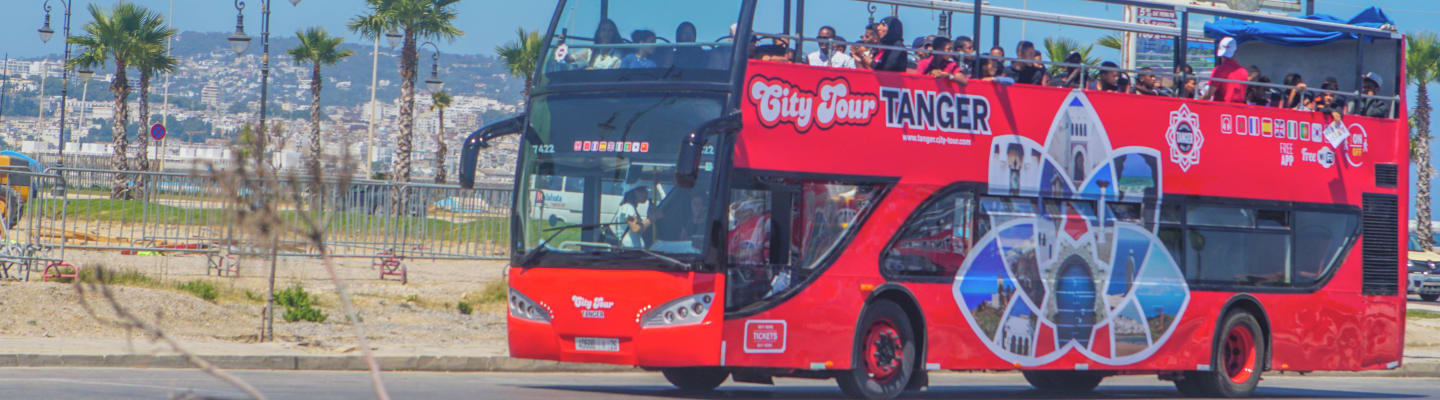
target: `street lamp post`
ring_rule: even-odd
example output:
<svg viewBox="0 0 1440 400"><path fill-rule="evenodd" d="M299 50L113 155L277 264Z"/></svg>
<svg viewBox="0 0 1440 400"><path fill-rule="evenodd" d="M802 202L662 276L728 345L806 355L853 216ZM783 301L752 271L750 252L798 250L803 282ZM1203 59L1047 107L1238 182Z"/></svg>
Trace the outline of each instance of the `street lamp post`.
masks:
<svg viewBox="0 0 1440 400"><path fill-rule="evenodd" d="M86 125L85 115L86 107L85 103L88 96L88 84L93 77L94 71L86 67L82 67L77 72L82 81L82 98L79 111L80 115L76 125L83 129ZM77 152L79 149L79 139L75 139L77 146ZM61 143L62 149L65 144Z"/></svg>
<svg viewBox="0 0 1440 400"><path fill-rule="evenodd" d="M64 59L62 63L62 79L61 90L62 98L60 104L60 133L57 141L58 145L58 153L57 167L64 167L64 146L66 134L66 103L68 99L68 63L70 52L70 45L68 40L70 36L70 21L72 0L57 0L64 8L64 16L63 37L65 42L64 49ZM51 0L46 0L42 5L45 12L44 24L38 30L42 43L47 43L55 33L50 26L50 13L52 9L49 4ZM43 99L43 85L41 91ZM43 100L41 105L43 110Z"/></svg>
<svg viewBox="0 0 1440 400"><path fill-rule="evenodd" d="M260 126L256 135L257 145L256 158L259 164L268 164L266 158L269 153L266 149L266 138L269 62L269 42L270 0L260 0L262 17L261 26L262 60L261 72L262 76L260 104ZM274 285L276 273L277 251L275 243L271 243L271 264L268 278L267 297L264 320L262 322L261 341L273 340L274 300ZM244 53L248 47L251 39L244 31L243 9L245 8L245 1L235 0L234 4L237 11L237 20L236 31L227 40L237 55ZM294 7L302 0L288 0ZM256 169L262 167L257 164Z"/></svg>
<svg viewBox="0 0 1440 400"><path fill-rule="evenodd" d="M443 89L443 81L440 80L438 76L438 63L439 51L437 46L432 42L427 41L419 47L430 46L434 51L432 54L432 69L430 77L425 82L428 88L433 92L437 92Z"/></svg>
<svg viewBox="0 0 1440 400"><path fill-rule="evenodd" d="M270 0L260 0L261 10L261 40L262 48L260 113L258 134L256 138L258 146L257 156L262 162L270 152L266 151L267 141L268 76L270 71L269 60ZM236 30L227 40L237 55L244 53L248 49L251 38L244 33L244 26L243 11L247 3L241 0L235 0L234 4L237 11L237 23ZM297 5L302 0L289 0L292 6Z"/></svg>

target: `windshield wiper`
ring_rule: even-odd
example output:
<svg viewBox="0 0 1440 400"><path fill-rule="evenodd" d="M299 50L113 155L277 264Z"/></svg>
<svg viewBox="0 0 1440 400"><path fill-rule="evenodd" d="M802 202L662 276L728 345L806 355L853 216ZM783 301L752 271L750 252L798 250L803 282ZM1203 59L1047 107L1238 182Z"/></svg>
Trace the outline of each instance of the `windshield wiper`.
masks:
<svg viewBox="0 0 1440 400"><path fill-rule="evenodd" d="M611 247L611 249L629 251L631 250L638 251L651 257L665 262L679 268L682 271L689 271L693 269L691 264L687 263L665 255L643 248L615 247Z"/></svg>
<svg viewBox="0 0 1440 400"><path fill-rule="evenodd" d="M537 244L537 246L528 251L522 256L517 264L522 266L531 264L539 255L545 253L541 249L546 249L549 243L562 232L574 228L580 228L589 229L606 227L614 225L626 224L626 222L615 222L613 223L575 224L551 228L542 231L547 232L554 232L544 240Z"/></svg>

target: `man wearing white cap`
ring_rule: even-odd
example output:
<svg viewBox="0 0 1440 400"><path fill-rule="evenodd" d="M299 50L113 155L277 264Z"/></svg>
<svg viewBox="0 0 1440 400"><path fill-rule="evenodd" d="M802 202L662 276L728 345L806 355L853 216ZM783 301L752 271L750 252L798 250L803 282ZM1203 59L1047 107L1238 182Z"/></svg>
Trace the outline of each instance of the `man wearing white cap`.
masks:
<svg viewBox="0 0 1440 400"><path fill-rule="evenodd" d="M1224 37L1216 45L1217 66L1212 72L1211 78L1225 79L1238 82L1211 81L1208 92L1202 98L1214 101L1240 103L1245 103L1247 85L1240 82L1249 81L1249 74L1234 58L1239 46L1233 37Z"/></svg>
<svg viewBox="0 0 1440 400"><path fill-rule="evenodd" d="M1364 98L1358 97L1352 101L1348 114L1379 118L1386 118L1390 117L1390 105L1389 101L1375 98ZM1368 96L1375 96L1383 83L1383 79L1377 74L1373 72L1368 72L1363 76L1361 94Z"/></svg>

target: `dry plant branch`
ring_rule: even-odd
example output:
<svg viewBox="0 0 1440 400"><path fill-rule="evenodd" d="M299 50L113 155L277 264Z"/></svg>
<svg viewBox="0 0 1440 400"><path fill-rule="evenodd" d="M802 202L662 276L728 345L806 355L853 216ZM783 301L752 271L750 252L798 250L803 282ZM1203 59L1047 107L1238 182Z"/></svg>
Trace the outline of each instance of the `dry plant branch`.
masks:
<svg viewBox="0 0 1440 400"><path fill-rule="evenodd" d="M138 316L123 305L114 294L114 290L109 286L104 284L106 271L102 268L95 267L95 280L90 283L77 278L73 284L83 309L95 320L122 328L128 331L139 331L155 343L162 342L175 352L179 354L189 363L204 372L244 392L254 399L263 400L268 398L245 381L217 367L201 357L189 351L157 325ZM101 316L90 303L88 297L96 294L104 299L110 310L116 316L112 319Z"/></svg>
<svg viewBox="0 0 1440 400"><path fill-rule="evenodd" d="M348 174L339 174L336 180L327 182L321 163L306 163L308 170L301 176L293 175L283 178L266 163L246 157L244 149L234 152L233 167L228 169L211 167L212 174L221 187L226 197L234 200L235 225L247 238L253 248L268 250L273 258L280 238L294 235L317 250L328 276L335 287L343 310L354 329L362 357L368 368L373 387L379 400L390 400L380 373L380 369L369 344L365 328L344 284L339 278L327 246L326 223L328 218L323 200L328 193L339 195L347 192L350 181ZM268 294L267 318L274 320L273 287ZM286 210L294 214L291 222L282 217L279 208L287 204L293 207ZM343 158L341 171L352 171L352 160L348 156ZM270 278L273 286L274 272L272 267Z"/></svg>

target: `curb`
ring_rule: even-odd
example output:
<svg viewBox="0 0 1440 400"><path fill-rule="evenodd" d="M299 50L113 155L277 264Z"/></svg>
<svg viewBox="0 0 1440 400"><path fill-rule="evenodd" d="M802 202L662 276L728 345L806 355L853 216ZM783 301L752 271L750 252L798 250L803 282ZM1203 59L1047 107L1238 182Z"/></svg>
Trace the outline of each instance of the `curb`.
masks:
<svg viewBox="0 0 1440 400"><path fill-rule="evenodd" d="M376 360L383 371L468 372L623 372L640 370L633 367L604 364L576 363L519 359L499 356L481 357L441 356L377 356ZM109 368L193 368L180 355L148 355L126 354L95 355L57 354L0 354L0 367L76 367ZM360 356L306 355L202 355L200 356L221 369L249 370L296 370L363 371L368 369Z"/></svg>
<svg viewBox="0 0 1440 400"><path fill-rule="evenodd" d="M563 362L521 359L499 356L466 357L462 356L377 356L376 359L383 371L456 372L634 372L643 370L636 367L605 364ZM0 368L14 367L155 368L185 369L193 367L179 355L150 355L128 354L94 355L64 354L0 354ZM222 369L243 370L272 370L363 371L367 369L361 357L357 355L202 355L201 357ZM1440 362L1412 362L1391 370L1351 371L1321 371L1303 374L1268 372L1272 376L1285 376L1296 375L1326 377L1357 376L1382 377L1417 377L1440 378Z"/></svg>

